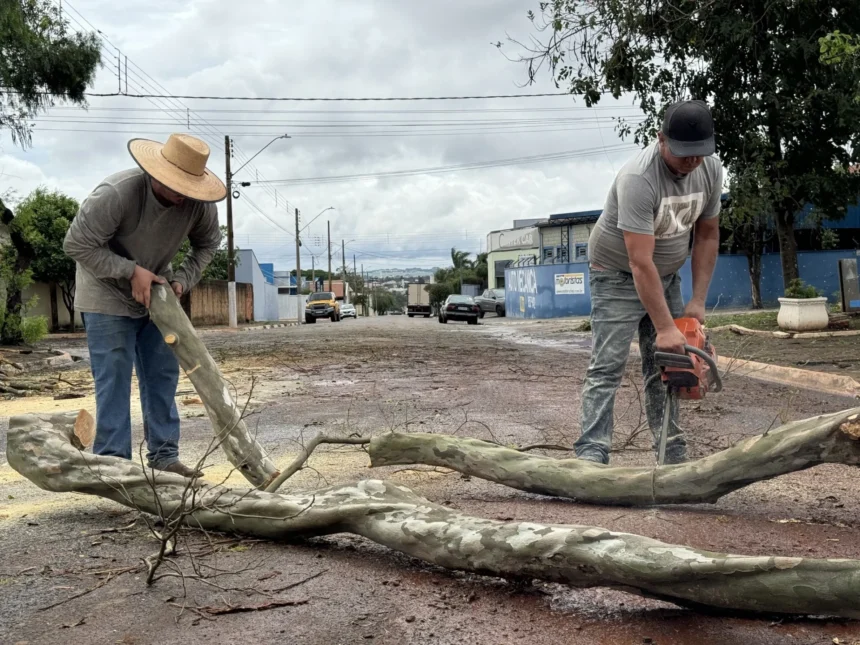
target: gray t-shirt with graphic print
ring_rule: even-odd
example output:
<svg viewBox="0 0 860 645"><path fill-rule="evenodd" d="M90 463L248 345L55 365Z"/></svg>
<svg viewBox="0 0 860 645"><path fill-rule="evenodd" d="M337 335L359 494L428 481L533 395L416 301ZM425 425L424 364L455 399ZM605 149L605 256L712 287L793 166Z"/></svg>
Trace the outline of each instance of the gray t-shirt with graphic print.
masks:
<svg viewBox="0 0 860 645"><path fill-rule="evenodd" d="M677 176L668 169L659 152L659 144L655 141L623 166L613 183L602 213L590 236L589 243L589 254L592 265L623 271L630 271L629 259L623 235L624 231L655 236L654 263L661 276L670 275L682 267L688 254L690 234L698 218L710 219L719 216L723 175L722 164L716 156L706 157L696 170L684 176Z"/></svg>

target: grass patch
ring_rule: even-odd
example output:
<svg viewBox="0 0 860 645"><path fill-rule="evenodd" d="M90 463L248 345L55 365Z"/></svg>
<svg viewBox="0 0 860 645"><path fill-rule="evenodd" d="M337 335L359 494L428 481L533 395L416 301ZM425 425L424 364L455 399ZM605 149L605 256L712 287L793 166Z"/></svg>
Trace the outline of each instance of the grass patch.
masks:
<svg viewBox="0 0 860 645"><path fill-rule="evenodd" d="M777 322L778 311L760 311L758 312L727 314L714 314L706 316L706 327L711 328L729 325L738 325L749 329L774 331L779 330Z"/></svg>
<svg viewBox="0 0 860 645"><path fill-rule="evenodd" d="M756 312L727 314L714 314L706 316L706 326L709 328L731 325L738 325L749 329L771 331L778 331L779 327L777 323L778 311L760 311ZM854 330L860 330L860 316L852 315L849 319L849 329Z"/></svg>

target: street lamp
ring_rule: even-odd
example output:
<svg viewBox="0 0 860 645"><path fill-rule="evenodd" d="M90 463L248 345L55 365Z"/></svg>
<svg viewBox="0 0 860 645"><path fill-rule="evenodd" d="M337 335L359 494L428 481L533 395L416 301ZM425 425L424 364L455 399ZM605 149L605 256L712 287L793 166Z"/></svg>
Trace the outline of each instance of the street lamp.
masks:
<svg viewBox="0 0 860 645"><path fill-rule="evenodd" d="M225 152L226 170L225 175L227 191L226 205L227 213L228 243L228 310L229 326L236 329L238 325L237 316L236 289L235 274L233 224L232 210L233 188L233 176L242 170L256 157L277 140L289 138L289 135L285 134L274 138L242 165L234 174L231 170L231 143L229 135L225 135ZM243 186L248 182L242 182Z"/></svg>
<svg viewBox="0 0 860 645"><path fill-rule="evenodd" d="M335 207L331 206L324 209L307 224L302 228L300 232L302 232L308 228L312 223L324 213L330 210L335 210Z"/></svg>
<svg viewBox="0 0 860 645"><path fill-rule="evenodd" d="M319 217L328 210L335 210L331 206L324 209L316 216L303 228L299 230L299 210L296 208L295 215L296 261L297 269L296 267L297 301L298 305L301 304L301 287L302 279L301 270L300 251L302 246L300 236L301 232L305 230ZM301 325L301 312L297 312L297 322ZM299 305L296 309L301 309Z"/></svg>

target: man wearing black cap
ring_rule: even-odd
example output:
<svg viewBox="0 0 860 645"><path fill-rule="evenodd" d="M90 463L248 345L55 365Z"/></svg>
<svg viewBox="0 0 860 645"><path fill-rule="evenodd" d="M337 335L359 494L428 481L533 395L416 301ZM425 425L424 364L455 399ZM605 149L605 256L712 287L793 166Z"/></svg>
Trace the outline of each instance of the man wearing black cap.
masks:
<svg viewBox="0 0 860 645"><path fill-rule="evenodd" d="M593 348L582 397L582 434L575 447L578 458L608 464L612 438L615 395L625 370L631 343L637 331L645 381L658 370L654 361L655 350L684 353L685 338L676 327L673 319L687 315L704 322L706 296L718 253L722 166L715 153L713 118L703 101L684 101L668 106L658 139L632 159L619 171L589 241L590 277ZM658 378L646 390L646 415L656 442L663 413L664 392ZM686 462L686 442L677 422L676 408L669 433L665 464ZM691 232L695 234L692 249L693 296L685 307L682 300L679 270L687 259Z"/></svg>

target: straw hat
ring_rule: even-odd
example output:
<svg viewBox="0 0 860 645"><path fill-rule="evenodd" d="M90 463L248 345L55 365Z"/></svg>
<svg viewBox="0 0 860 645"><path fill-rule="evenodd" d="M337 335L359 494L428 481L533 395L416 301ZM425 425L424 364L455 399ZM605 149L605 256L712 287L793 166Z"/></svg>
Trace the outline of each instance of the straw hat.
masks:
<svg viewBox="0 0 860 645"><path fill-rule="evenodd" d="M186 134L172 134L165 144L150 140L137 138L128 142L128 149L131 155L144 172L170 189L188 198L203 202L217 202L226 198L227 190L223 182L206 168L210 152L210 148L204 141Z"/></svg>

